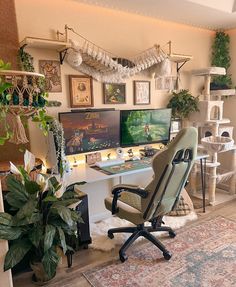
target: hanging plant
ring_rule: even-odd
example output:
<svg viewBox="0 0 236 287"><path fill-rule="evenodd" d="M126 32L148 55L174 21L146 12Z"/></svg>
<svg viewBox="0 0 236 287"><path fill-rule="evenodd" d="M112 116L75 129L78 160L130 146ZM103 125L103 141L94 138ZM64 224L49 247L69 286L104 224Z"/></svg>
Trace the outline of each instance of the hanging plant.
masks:
<svg viewBox="0 0 236 287"><path fill-rule="evenodd" d="M63 175L64 171L66 168L66 162L67 164L65 153L65 144L64 131L62 125L57 119L53 119L50 123L49 125L50 127L50 131L52 132L54 139L56 150L56 154L57 160L58 170L61 176Z"/></svg>
<svg viewBox="0 0 236 287"><path fill-rule="evenodd" d="M229 69L231 60L230 55L229 45L230 43L230 39L229 35L224 32L220 31L217 31L215 37L212 47L212 60L211 62L212 66L220 67L224 67L226 69L226 75L215 76L211 78L213 79L213 80L211 84L211 89L229 89L232 85L231 75L227 75L227 70Z"/></svg>
<svg viewBox="0 0 236 287"><path fill-rule="evenodd" d="M38 122L39 126L43 131L46 136L49 129L48 122L53 119L47 115L46 107L48 94L45 92L42 79L44 76L36 73L19 71L13 71L9 70L11 64L6 64L0 59L0 118L3 128L3 134L0 138L0 144L3 145L8 140L13 143L18 144L24 144L28 142L25 132L25 130L21 120L23 116L31 117L34 122Z"/></svg>

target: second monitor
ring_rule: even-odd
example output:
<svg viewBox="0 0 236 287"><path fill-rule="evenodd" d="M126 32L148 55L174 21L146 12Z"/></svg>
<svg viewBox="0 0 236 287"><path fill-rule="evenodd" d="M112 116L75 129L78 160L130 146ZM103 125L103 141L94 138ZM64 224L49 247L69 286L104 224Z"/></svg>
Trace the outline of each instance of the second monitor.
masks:
<svg viewBox="0 0 236 287"><path fill-rule="evenodd" d="M170 136L171 116L171 109L142 109L138 110L121 110L121 147L139 145L155 143L162 143L166 144L169 140Z"/></svg>

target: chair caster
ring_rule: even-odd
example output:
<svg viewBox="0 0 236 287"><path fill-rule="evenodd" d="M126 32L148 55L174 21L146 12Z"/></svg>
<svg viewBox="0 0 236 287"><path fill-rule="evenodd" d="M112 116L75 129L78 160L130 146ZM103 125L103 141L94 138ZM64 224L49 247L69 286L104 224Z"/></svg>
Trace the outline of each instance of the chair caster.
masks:
<svg viewBox="0 0 236 287"><path fill-rule="evenodd" d="M169 231L169 236L170 238L174 238L176 235L177 234L173 231Z"/></svg>
<svg viewBox="0 0 236 287"><path fill-rule="evenodd" d="M120 254L119 258L120 256L120 260L122 263L125 262L128 258L129 257L125 254Z"/></svg>
<svg viewBox="0 0 236 287"><path fill-rule="evenodd" d="M167 251L168 252L163 252L163 256L165 260L170 260L172 256L172 254L171 253Z"/></svg>
<svg viewBox="0 0 236 287"><path fill-rule="evenodd" d="M109 232L108 230L108 236L111 240L112 239L114 238L114 234Z"/></svg>

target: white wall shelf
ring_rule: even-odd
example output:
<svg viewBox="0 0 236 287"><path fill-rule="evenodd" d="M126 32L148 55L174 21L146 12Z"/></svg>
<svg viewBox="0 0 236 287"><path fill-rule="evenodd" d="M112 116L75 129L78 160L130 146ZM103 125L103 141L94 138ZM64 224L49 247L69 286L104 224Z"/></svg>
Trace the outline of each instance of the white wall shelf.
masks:
<svg viewBox="0 0 236 287"><path fill-rule="evenodd" d="M62 51L66 49L71 47L71 45L69 42L54 40L40 38L30 37L25 37L20 43L20 47L23 48L27 46L28 47L33 48L52 49L58 51Z"/></svg>

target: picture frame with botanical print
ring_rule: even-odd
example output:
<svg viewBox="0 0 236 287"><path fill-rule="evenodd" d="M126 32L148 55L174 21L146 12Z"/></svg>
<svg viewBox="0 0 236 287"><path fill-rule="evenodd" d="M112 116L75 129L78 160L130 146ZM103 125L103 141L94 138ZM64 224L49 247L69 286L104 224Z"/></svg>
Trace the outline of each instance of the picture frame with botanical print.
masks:
<svg viewBox="0 0 236 287"><path fill-rule="evenodd" d="M57 93L62 92L61 75L61 73L60 62L55 60L39 60L39 72L45 76L45 90L50 93Z"/></svg>
<svg viewBox="0 0 236 287"><path fill-rule="evenodd" d="M134 81L134 105L149 105L150 103L150 81Z"/></svg>
<svg viewBox="0 0 236 287"><path fill-rule="evenodd" d="M104 98L104 104L125 104L126 102L126 84L124 83L105 83L103 84Z"/></svg>
<svg viewBox="0 0 236 287"><path fill-rule="evenodd" d="M70 104L71 108L76 108L93 107L94 103L93 102L93 94L92 77L87 76L75 75L69 75L69 80L70 100Z"/></svg>

